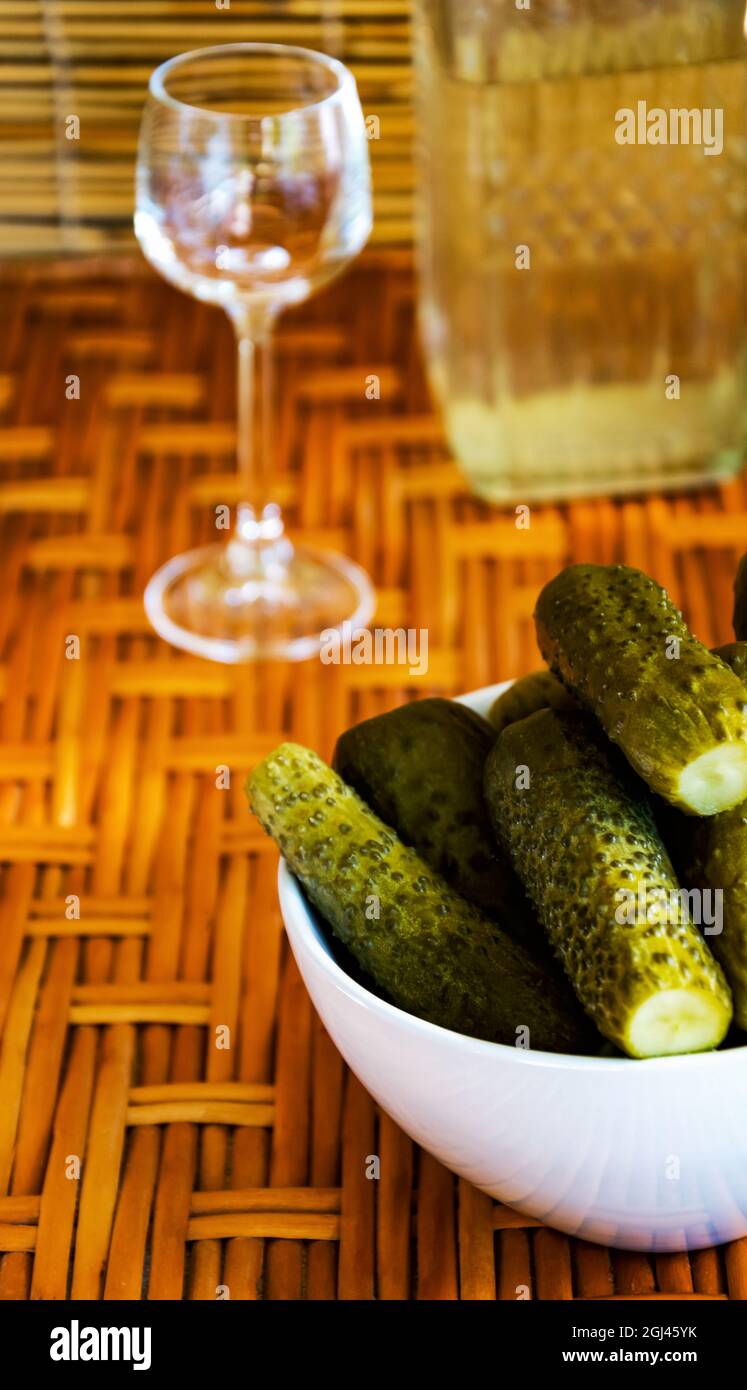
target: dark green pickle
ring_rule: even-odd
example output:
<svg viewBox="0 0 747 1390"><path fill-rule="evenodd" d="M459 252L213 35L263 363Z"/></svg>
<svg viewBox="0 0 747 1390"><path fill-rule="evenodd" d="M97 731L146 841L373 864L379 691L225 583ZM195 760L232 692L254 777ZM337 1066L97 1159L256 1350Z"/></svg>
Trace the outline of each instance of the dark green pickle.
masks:
<svg viewBox="0 0 747 1390"><path fill-rule="evenodd" d="M747 702L743 685L732 670L692 636L681 615L660 586L642 572L622 566L573 565L561 572L540 592L535 615L538 640L544 658L582 706L594 714L650 789L690 814L711 815L734 807L747 797Z"/></svg>
<svg viewBox="0 0 747 1390"><path fill-rule="evenodd" d="M747 1030L747 799L741 805L695 823L695 831L688 834L688 826L679 827L681 834L674 831L683 860L679 870L685 882L694 887L720 893L721 931L708 934L708 943L721 964L732 989L735 1022L740 1029ZM738 641L717 649L716 654L726 661L747 686L747 642ZM717 900L712 896L709 905L711 917Z"/></svg>
<svg viewBox="0 0 747 1390"><path fill-rule="evenodd" d="M596 1045L595 1036L565 981L552 979L517 942L455 892L413 849L405 846L348 785L313 752L296 744L283 744L254 770L246 784L250 805L332 930L393 1004L436 1024L478 1038L514 1045L526 1027L531 1048L562 1052L586 1051Z"/></svg>
<svg viewBox="0 0 747 1390"><path fill-rule="evenodd" d="M643 786L589 715L546 709L504 729L489 757L485 775L486 798L495 830L533 900L542 923L583 1006L606 1039L636 1058L712 1049L722 1041L731 1020L731 999L723 974L683 907L672 866L657 832Z"/></svg>
<svg viewBox="0 0 747 1390"><path fill-rule="evenodd" d="M482 789L485 762L496 735L488 722L462 704L442 698L430 698L413 702L355 725L338 739L332 764L346 783L353 787L374 812L465 898L494 919L557 974L559 969L520 883L492 832Z"/></svg>
<svg viewBox="0 0 747 1390"><path fill-rule="evenodd" d="M579 708L577 702L557 677L550 670L540 669L516 680L509 688L496 698L489 712L488 718L495 731L499 733L510 724L518 721L541 709L550 708L571 710Z"/></svg>
<svg viewBox="0 0 747 1390"><path fill-rule="evenodd" d="M713 654L729 665L743 683L747 683L747 638L713 649Z"/></svg>

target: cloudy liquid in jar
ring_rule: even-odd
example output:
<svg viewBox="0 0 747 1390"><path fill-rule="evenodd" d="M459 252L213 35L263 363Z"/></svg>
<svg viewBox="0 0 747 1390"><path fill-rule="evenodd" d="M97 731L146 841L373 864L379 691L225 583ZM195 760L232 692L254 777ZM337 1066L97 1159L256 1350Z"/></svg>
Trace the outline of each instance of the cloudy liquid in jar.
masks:
<svg viewBox="0 0 747 1390"><path fill-rule="evenodd" d="M646 19L606 30L557 31L533 47L515 22L516 41L492 50L484 35L451 35L448 53L425 5L419 42L421 97L421 325L431 379L451 446L475 490L496 502L689 485L737 471L745 436L745 155L747 112L741 26L743 6L699 0L700 21L693 23L694 5L667 6L668 26L660 33ZM640 134L640 103L645 111L723 111L723 149L718 153L716 115L702 119L700 144L618 143L619 112L633 111Z"/></svg>

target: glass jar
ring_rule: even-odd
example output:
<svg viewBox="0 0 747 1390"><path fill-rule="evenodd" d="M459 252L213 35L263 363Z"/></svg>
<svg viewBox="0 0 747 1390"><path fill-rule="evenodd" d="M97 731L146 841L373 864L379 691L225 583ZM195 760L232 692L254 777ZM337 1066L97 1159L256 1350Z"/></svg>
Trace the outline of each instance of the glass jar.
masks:
<svg viewBox="0 0 747 1390"><path fill-rule="evenodd" d="M743 0L423 0L416 0L415 50L418 81L420 324L432 387L440 405L450 445L476 492L498 503L689 486L726 477L740 467L745 437L745 266L747 106Z"/></svg>

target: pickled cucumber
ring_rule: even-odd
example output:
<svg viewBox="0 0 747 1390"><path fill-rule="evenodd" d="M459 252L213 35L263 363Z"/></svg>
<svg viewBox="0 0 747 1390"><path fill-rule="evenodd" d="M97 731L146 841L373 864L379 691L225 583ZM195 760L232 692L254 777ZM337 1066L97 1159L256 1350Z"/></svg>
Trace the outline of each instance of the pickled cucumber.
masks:
<svg viewBox="0 0 747 1390"><path fill-rule="evenodd" d="M445 699L434 698L415 701L351 727L337 741L332 764L346 783L355 789L365 802L463 896L488 913L500 905L508 892L517 901L524 893L493 837L482 792L484 764L495 737L490 725L468 708Z"/></svg>
<svg viewBox="0 0 747 1390"><path fill-rule="evenodd" d="M738 641L747 641L747 554L745 554L740 562L734 587L734 601L733 624L735 635Z"/></svg>
<svg viewBox="0 0 747 1390"><path fill-rule="evenodd" d="M535 615L539 644L546 661L584 707L596 715L609 736L652 790L691 814L712 815L737 805L747 797L747 696L738 676L694 638L664 590L642 572L622 566L574 565L559 574L541 591Z"/></svg>
<svg viewBox="0 0 747 1390"><path fill-rule="evenodd" d="M732 1012L729 990L719 966L689 919L670 862L659 838L643 786L588 714L544 710L506 728L498 739L485 767L486 798L495 830L534 901L539 916L585 1009L605 1037L633 1057L651 1057L716 1048L728 1029Z"/></svg>
<svg viewBox="0 0 747 1390"><path fill-rule="evenodd" d="M294 744L283 744L253 771L247 785L250 802L261 823L276 842L310 898L357 961L394 1004L429 1021L471 1036L511 1044L527 1039L532 1048L571 1052L594 1046L593 1033L565 981L550 979L518 944L463 899L363 803L360 797L312 751Z"/></svg>
<svg viewBox="0 0 747 1390"><path fill-rule="evenodd" d="M698 823L698 833L685 843L689 852L690 864L686 871L688 882L702 890L710 890L711 898L707 906L710 925L706 928L708 943L722 965L732 990L735 1021L740 1028L747 1029L747 800L739 806ZM720 649L717 654L747 683L747 642L736 642Z"/></svg>
<svg viewBox="0 0 747 1390"><path fill-rule="evenodd" d="M518 679L494 701L488 715L489 722L497 732L501 732L503 728L543 708L578 709L578 703L556 676L546 669L540 669Z"/></svg>
<svg viewBox="0 0 747 1390"><path fill-rule="evenodd" d="M747 801L740 806L720 814L709 821L704 843L699 848L700 852L694 868L692 883L700 888L710 890L711 894L720 893L720 899L712 897L708 904L709 921L715 920L716 932L707 936L708 943L722 965L732 990L735 1021L740 1028L747 1029Z"/></svg>
<svg viewBox="0 0 747 1390"><path fill-rule="evenodd" d="M496 736L490 725L467 707L447 699L434 698L415 701L352 727L338 739L332 764L348 786L353 787L373 811L465 898L498 922L555 970L559 969L519 881L492 833L482 788L485 761Z"/></svg>
<svg viewBox="0 0 747 1390"><path fill-rule="evenodd" d="M729 665L743 683L747 685L747 640L739 640L714 649L713 654Z"/></svg>

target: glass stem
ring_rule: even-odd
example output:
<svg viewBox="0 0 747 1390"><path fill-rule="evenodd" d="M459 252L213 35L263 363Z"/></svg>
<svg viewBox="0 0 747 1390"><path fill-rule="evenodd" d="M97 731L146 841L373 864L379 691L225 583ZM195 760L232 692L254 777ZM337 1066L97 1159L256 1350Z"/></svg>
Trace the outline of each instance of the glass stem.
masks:
<svg viewBox="0 0 747 1390"><path fill-rule="evenodd" d="M239 535L245 540L261 540L263 515L271 503L270 491L273 474L272 444L273 382L273 343L274 315L271 310L245 307L230 314L236 333L238 356L237 397L237 455L241 492L237 511ZM278 534L279 510L271 508L271 529L273 537Z"/></svg>

